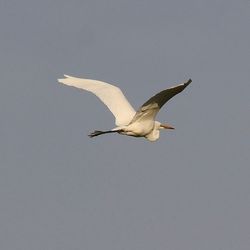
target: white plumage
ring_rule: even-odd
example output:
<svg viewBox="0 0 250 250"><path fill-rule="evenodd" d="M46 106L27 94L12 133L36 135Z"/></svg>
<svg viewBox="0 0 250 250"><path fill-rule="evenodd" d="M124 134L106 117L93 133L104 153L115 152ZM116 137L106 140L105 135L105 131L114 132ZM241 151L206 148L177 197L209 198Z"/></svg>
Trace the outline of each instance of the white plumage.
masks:
<svg viewBox="0 0 250 250"><path fill-rule="evenodd" d="M78 78L67 75L62 79L58 79L58 82L94 93L106 106L107 106L114 116L117 127L111 130L105 131L95 131L88 136L93 137L103 134L110 133L117 133L137 137L144 137L150 141L156 141L159 137L159 129L175 129L167 124L163 124L154 120L161 107L171 98L185 89L192 81L191 79L184 83L162 91L152 97L140 107L138 111L136 112L118 87L104 82L95 80Z"/></svg>

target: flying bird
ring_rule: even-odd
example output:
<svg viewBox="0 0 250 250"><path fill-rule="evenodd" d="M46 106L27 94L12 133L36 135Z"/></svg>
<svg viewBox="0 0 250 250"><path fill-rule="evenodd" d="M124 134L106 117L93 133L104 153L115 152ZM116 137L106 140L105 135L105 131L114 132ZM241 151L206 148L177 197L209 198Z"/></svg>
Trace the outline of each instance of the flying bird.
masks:
<svg viewBox="0 0 250 250"><path fill-rule="evenodd" d="M115 121L116 127L110 130L104 131L96 130L88 136L92 138L103 134L114 133L136 137L143 137L150 141L155 141L159 139L161 129L173 129L175 128L168 124L163 124L154 120L161 107L169 100L177 94L184 90L193 80L190 79L186 82L164 90L158 93L145 102L136 112L118 87L101 81L79 78L67 75L64 75L64 79L58 79L58 82L61 83L91 92L95 95L105 104L115 117Z"/></svg>

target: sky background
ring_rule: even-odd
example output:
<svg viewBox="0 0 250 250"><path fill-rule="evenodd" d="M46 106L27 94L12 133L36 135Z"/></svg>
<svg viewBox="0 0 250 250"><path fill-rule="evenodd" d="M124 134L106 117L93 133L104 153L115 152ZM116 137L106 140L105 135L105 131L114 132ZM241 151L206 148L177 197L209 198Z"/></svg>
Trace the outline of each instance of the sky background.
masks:
<svg viewBox="0 0 250 250"><path fill-rule="evenodd" d="M250 45L250 0L159 0L151 1L127 0L81 0L66 1L0 0L0 7L0 176L0 248L6 250L60 250L77 249L96 250L153 250L249 250L250 244ZM142 139L116 135L108 135L90 139L86 135L94 129L108 129L114 126L113 116L97 98L89 93L58 84L56 80L64 74L101 80L115 84L122 89L130 102L137 108L151 96L159 91L192 78L192 84L162 108L157 119L172 124L177 130L162 132L160 138L155 144Z"/></svg>

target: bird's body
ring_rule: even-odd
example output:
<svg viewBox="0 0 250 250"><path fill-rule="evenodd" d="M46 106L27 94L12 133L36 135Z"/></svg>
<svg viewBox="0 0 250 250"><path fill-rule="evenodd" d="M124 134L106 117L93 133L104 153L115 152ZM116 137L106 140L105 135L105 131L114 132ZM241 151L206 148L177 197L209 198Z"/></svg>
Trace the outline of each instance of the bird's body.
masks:
<svg viewBox="0 0 250 250"><path fill-rule="evenodd" d="M144 137L149 134L151 133L154 128L155 124L155 121L151 120L144 120L140 122L138 121L136 121L126 126L122 126L114 129L121 130L120 134L133 136L136 137Z"/></svg>
<svg viewBox="0 0 250 250"><path fill-rule="evenodd" d="M93 137L103 134L110 133L117 133L130 136L139 137L144 137L150 141L156 141L159 137L160 133L159 129L175 129L167 124L163 124L155 120L155 118L160 109L167 101L187 87L192 81L191 79L184 83L162 91L152 97L140 107L138 111L136 112L127 100L119 88L111 84L99 81L87 79L83 79L65 75L65 79L58 79L58 82L71 86L92 92L94 94L108 107L115 117L115 122L117 126L114 129L106 131L95 131L88 136Z"/></svg>

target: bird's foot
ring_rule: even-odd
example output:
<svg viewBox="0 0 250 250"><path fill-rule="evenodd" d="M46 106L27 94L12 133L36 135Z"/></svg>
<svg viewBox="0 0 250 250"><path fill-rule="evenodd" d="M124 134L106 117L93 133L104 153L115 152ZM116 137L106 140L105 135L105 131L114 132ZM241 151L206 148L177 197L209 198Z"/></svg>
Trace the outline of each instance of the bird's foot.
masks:
<svg viewBox="0 0 250 250"><path fill-rule="evenodd" d="M95 130L95 131L89 134L88 136L91 138L98 136L105 133L105 132L97 130Z"/></svg>

